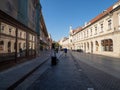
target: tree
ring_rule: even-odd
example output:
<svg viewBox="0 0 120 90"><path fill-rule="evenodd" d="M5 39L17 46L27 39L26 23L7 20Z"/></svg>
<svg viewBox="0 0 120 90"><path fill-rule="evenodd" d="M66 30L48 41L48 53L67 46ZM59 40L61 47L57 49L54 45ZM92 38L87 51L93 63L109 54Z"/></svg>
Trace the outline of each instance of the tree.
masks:
<svg viewBox="0 0 120 90"><path fill-rule="evenodd" d="M59 48L60 44L59 46L59 43L54 41L52 44L52 49Z"/></svg>

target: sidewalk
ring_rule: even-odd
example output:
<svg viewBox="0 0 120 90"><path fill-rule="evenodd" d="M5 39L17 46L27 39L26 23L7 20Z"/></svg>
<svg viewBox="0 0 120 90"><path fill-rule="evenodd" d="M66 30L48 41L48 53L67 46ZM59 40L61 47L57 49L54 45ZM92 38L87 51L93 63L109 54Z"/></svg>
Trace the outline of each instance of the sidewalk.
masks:
<svg viewBox="0 0 120 90"><path fill-rule="evenodd" d="M9 90L13 89L19 84L23 81L31 74L36 70L43 64L49 60L50 56L50 54L45 55L45 54L41 56L29 61L30 62L26 62L19 65L15 67L9 69L0 73L0 90L4 90L8 89ZM57 55L59 58L62 53L61 52Z"/></svg>
<svg viewBox="0 0 120 90"><path fill-rule="evenodd" d="M76 52L72 52L72 53L75 57L77 59L93 67L105 72L115 77L120 79L120 59L118 58L111 57L99 55L92 54L80 53Z"/></svg>

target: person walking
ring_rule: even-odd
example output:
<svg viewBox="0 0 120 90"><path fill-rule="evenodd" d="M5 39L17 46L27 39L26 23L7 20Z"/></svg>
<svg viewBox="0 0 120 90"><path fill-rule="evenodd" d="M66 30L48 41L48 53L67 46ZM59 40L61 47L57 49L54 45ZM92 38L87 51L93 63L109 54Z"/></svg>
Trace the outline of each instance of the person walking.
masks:
<svg viewBox="0 0 120 90"><path fill-rule="evenodd" d="M64 48L65 57L67 54L67 48Z"/></svg>

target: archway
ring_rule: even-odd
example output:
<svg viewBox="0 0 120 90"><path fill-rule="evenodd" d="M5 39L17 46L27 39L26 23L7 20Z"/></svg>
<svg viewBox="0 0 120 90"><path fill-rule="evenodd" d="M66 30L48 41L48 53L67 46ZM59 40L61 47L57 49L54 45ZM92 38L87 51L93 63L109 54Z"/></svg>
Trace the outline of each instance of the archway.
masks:
<svg viewBox="0 0 120 90"><path fill-rule="evenodd" d="M91 42L91 53L93 53L93 42Z"/></svg>

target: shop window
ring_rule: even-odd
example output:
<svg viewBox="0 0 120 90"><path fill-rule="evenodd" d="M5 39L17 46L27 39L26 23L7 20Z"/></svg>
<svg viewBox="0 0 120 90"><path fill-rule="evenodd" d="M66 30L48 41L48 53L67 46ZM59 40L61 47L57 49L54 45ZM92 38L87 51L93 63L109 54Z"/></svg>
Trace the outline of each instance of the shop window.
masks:
<svg viewBox="0 0 120 90"><path fill-rule="evenodd" d="M103 46L103 51L113 51L113 43L112 39L104 39L106 40L102 40L101 42L102 48Z"/></svg>

